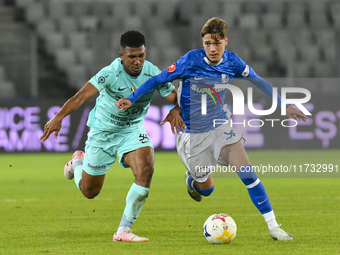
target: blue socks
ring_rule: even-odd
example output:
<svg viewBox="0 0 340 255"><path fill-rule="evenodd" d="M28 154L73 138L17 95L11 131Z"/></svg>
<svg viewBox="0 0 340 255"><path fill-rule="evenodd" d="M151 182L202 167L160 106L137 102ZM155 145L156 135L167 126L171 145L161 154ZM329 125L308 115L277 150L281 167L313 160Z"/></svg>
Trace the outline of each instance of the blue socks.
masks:
<svg viewBox="0 0 340 255"><path fill-rule="evenodd" d="M195 182L193 178L189 175L188 180L187 180L189 185L199 194L204 196L208 196L212 193L214 189L214 184L211 188L207 189L200 189L196 183Z"/></svg>
<svg viewBox="0 0 340 255"><path fill-rule="evenodd" d="M193 185L195 190L200 194L204 196L208 196L212 193L214 189L214 184L211 188L207 189L200 189L194 181L194 184Z"/></svg>
<svg viewBox="0 0 340 255"><path fill-rule="evenodd" d="M126 205L119 227L126 227L130 228L133 222L134 223L135 222L145 202L148 195L150 189L133 183L127 195L126 200Z"/></svg>
<svg viewBox="0 0 340 255"><path fill-rule="evenodd" d="M273 210L268 197L264 186L261 181L257 178L256 173L253 172L251 165L246 165L248 166L243 167L239 170L238 174L243 183L247 186L248 192L251 199L254 204L261 213L263 215Z"/></svg>

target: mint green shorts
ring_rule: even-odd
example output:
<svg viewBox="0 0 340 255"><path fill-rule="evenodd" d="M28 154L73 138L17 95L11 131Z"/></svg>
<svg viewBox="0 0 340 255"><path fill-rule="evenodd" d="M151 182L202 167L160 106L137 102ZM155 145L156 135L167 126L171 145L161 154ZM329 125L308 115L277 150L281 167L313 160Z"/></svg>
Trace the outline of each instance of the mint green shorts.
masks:
<svg viewBox="0 0 340 255"><path fill-rule="evenodd" d="M85 155L83 167L83 170L90 175L96 176L97 175L102 175L106 174L107 170L110 169L115 162L118 155L120 167L127 168L130 166L125 163L122 160L124 154L135 150L142 147L149 147L154 148L147 134L143 128L127 133L118 133L103 131L96 130L92 128L88 134L85 149Z"/></svg>

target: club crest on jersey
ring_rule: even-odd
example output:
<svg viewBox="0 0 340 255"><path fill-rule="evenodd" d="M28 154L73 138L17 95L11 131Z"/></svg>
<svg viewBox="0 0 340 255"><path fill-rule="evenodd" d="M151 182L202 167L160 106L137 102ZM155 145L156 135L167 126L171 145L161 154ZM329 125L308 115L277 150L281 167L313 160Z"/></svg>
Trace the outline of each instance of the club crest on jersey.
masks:
<svg viewBox="0 0 340 255"><path fill-rule="evenodd" d="M242 76L245 77L247 77L249 73L249 67L247 64L246 66L243 72L242 71Z"/></svg>
<svg viewBox="0 0 340 255"><path fill-rule="evenodd" d="M221 79L222 83L228 83L229 82L229 78L228 74L223 74L221 76L223 77Z"/></svg>
<svg viewBox="0 0 340 255"><path fill-rule="evenodd" d="M168 67L167 70L170 74L171 73L175 71L176 69L176 63L174 63Z"/></svg>
<svg viewBox="0 0 340 255"><path fill-rule="evenodd" d="M137 90L134 88L130 88L131 93L132 92L135 92Z"/></svg>

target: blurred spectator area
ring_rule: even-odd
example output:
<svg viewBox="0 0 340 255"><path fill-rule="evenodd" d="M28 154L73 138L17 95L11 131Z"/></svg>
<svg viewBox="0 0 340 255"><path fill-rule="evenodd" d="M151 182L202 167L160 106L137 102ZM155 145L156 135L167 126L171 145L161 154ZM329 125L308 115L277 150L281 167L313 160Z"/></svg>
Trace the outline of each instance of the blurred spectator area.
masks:
<svg viewBox="0 0 340 255"><path fill-rule="evenodd" d="M163 69L175 61L189 50L202 47L200 32L203 25L210 18L216 16L226 20L228 24L228 49L236 53L253 68L261 77L339 77L339 54L340 2L335 0L264 0L260 1L252 0L225 1L217 0L69 0L6 0L0 5L2 9L10 10L6 23L1 11L0 30L5 23L18 28L9 31L17 34L10 43L29 48L32 33L37 35L39 97L53 97L53 93L65 92L54 96L69 96L83 86L95 73L118 57L120 35L127 30L140 30L146 37L147 59ZM27 60L31 55L27 49L27 54L22 52L12 61L3 61L9 56L5 53L7 47L5 41L10 41L9 36L0 38L0 77L0 87L7 87L8 95L29 93L30 73L21 72L20 78L10 73L18 66L26 65L20 62ZM43 90L47 87L48 91Z"/></svg>

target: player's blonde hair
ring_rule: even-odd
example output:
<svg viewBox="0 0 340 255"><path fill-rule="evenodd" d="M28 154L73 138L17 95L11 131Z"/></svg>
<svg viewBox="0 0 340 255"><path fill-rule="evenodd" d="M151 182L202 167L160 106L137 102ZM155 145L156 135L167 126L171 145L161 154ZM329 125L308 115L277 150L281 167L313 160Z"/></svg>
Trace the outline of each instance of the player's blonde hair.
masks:
<svg viewBox="0 0 340 255"><path fill-rule="evenodd" d="M214 37L220 36L218 37L224 38L226 37L227 25L226 21L221 19L217 17L213 17L206 22L201 31L201 37L203 37L207 34L211 34L213 39L217 39Z"/></svg>

